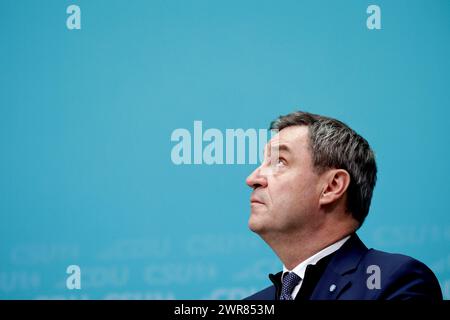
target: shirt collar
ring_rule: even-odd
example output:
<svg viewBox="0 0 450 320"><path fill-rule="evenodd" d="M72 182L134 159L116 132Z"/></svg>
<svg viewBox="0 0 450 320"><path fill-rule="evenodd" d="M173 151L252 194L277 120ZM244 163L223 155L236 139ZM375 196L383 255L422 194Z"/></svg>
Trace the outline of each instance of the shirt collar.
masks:
<svg viewBox="0 0 450 320"><path fill-rule="evenodd" d="M351 234L325 248L305 260L299 264L293 269L289 271L283 264L283 270L282 279L286 271L287 272L293 272L298 275L303 280L307 265L314 265L323 258L333 253L339 249L351 236Z"/></svg>

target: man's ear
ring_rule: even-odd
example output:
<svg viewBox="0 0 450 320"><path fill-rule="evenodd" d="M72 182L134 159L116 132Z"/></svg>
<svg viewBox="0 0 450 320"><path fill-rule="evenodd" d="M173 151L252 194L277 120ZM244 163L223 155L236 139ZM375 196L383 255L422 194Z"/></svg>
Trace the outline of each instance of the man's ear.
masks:
<svg viewBox="0 0 450 320"><path fill-rule="evenodd" d="M327 205L334 202L343 196L347 189L350 183L350 175L346 170L342 169L332 169L326 173L325 180L324 189L323 187L322 193L319 200L319 205Z"/></svg>

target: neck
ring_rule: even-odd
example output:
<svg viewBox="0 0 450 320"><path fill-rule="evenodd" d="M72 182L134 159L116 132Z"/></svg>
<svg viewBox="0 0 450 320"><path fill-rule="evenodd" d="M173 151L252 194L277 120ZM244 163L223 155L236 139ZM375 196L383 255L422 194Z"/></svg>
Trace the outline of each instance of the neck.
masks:
<svg viewBox="0 0 450 320"><path fill-rule="evenodd" d="M357 229L352 227L342 228L332 227L324 227L318 230L310 231L305 230L296 232L292 234L279 234L267 236L268 235L262 237L269 245L288 269L291 270L299 264L323 249L344 238L354 232Z"/></svg>

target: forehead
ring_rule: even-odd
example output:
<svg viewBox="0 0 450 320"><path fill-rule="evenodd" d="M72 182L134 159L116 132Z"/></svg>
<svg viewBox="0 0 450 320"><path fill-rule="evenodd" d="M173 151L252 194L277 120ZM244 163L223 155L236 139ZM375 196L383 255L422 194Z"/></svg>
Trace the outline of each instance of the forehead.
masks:
<svg viewBox="0 0 450 320"><path fill-rule="evenodd" d="M309 143L309 131L307 126L291 126L283 129L278 132L269 142L272 148L282 145L286 145L288 148L294 152L303 150L308 147ZM282 149L279 150L282 151Z"/></svg>

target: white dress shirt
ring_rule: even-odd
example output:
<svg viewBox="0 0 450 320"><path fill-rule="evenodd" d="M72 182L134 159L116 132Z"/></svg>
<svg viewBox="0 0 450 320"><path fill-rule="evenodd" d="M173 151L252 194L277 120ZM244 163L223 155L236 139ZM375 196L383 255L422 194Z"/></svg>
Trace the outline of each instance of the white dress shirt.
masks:
<svg viewBox="0 0 450 320"><path fill-rule="evenodd" d="M283 271L282 280L285 272L293 272L298 275L301 279L299 283L293 290L291 294L293 301L300 290L302 284L306 269L307 265L314 265L323 258L333 253L339 249L350 237L350 235L346 237L325 248L302 262L293 269L289 271L283 264Z"/></svg>

